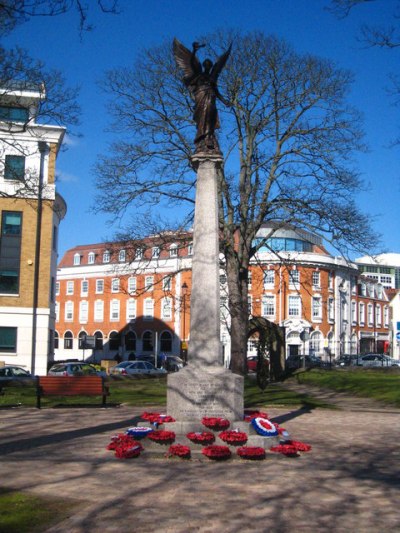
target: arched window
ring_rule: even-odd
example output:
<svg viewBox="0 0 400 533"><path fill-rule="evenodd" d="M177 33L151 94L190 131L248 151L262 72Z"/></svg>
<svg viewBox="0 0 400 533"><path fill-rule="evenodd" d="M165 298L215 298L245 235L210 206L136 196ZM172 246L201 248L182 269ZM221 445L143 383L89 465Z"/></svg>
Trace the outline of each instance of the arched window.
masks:
<svg viewBox="0 0 400 533"><path fill-rule="evenodd" d="M322 348L322 335L320 331L316 331L311 334L310 341L310 353L315 353L313 354L317 355L321 352Z"/></svg>
<svg viewBox="0 0 400 533"><path fill-rule="evenodd" d="M86 340L87 334L85 331L81 331L78 336L78 348L80 349L84 349L84 344Z"/></svg>
<svg viewBox="0 0 400 533"><path fill-rule="evenodd" d="M358 335L354 334L351 336L350 345L350 353L352 354L356 354L357 352L357 336Z"/></svg>
<svg viewBox="0 0 400 533"><path fill-rule="evenodd" d="M109 349L110 351L114 350L118 350L121 344L121 338L120 334L116 331L112 331L109 335Z"/></svg>
<svg viewBox="0 0 400 533"><path fill-rule="evenodd" d="M74 259L73 263L75 266L80 265L81 257L79 253L75 253L74 255Z"/></svg>
<svg viewBox="0 0 400 533"><path fill-rule="evenodd" d="M95 341L95 350L103 350L103 335L101 331L97 331L94 333Z"/></svg>
<svg viewBox="0 0 400 533"><path fill-rule="evenodd" d="M73 335L71 331L66 331L64 334L64 349L72 349L73 347Z"/></svg>
<svg viewBox="0 0 400 533"><path fill-rule="evenodd" d="M160 351L163 352L172 352L172 336L170 332L166 331L165 331L161 334L160 339Z"/></svg>
<svg viewBox="0 0 400 533"><path fill-rule="evenodd" d="M59 347L59 335L57 331L55 331L54 334L54 349L58 349Z"/></svg>
<svg viewBox="0 0 400 533"><path fill-rule="evenodd" d="M126 333L125 338L125 349L128 351L136 351L136 336L135 332L131 331L130 331Z"/></svg>
<svg viewBox="0 0 400 533"><path fill-rule="evenodd" d="M153 342L153 333L150 331L145 331L143 334L142 339L143 351L153 351L154 347Z"/></svg>

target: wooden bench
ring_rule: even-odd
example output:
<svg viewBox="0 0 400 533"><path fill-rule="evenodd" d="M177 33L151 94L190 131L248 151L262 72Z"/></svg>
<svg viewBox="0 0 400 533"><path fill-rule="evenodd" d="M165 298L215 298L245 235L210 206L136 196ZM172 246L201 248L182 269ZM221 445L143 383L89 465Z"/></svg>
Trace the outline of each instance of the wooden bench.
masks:
<svg viewBox="0 0 400 533"><path fill-rule="evenodd" d="M85 396L102 396L102 406L106 405L106 398L109 394L109 388L105 385L103 376L37 376L37 408L41 409L41 398L48 396L76 396L80 395Z"/></svg>

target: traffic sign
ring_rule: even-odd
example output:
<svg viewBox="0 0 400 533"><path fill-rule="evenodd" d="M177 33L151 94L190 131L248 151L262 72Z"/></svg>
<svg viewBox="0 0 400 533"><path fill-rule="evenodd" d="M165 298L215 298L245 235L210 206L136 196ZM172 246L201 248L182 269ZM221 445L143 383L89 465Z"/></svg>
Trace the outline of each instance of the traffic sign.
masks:
<svg viewBox="0 0 400 533"><path fill-rule="evenodd" d="M400 332L397 332L396 335L396 339L400 341Z"/></svg>

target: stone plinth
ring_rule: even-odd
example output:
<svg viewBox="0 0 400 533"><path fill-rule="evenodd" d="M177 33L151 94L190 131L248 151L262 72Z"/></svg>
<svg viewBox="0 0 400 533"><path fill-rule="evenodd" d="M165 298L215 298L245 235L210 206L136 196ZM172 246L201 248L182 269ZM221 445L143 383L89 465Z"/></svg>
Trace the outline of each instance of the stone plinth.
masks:
<svg viewBox="0 0 400 533"><path fill-rule="evenodd" d="M201 417L208 416L222 417L232 420L242 420L244 408L243 401L243 378L221 367L209 368L199 368L195 365L186 367L178 372L168 376L167 400L167 412L178 421L201 421Z"/></svg>

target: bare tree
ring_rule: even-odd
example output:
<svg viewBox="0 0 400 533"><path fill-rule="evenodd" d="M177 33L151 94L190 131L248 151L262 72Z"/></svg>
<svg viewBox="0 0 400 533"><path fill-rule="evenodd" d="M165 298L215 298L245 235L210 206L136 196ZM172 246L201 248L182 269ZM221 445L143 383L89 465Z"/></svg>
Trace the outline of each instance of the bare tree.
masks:
<svg viewBox="0 0 400 533"><path fill-rule="evenodd" d="M363 148L359 113L346 103L346 95L351 83L351 73L339 69L330 62L311 55L299 55L284 41L258 33L243 35L233 31L200 37L199 42L213 43L208 52L214 57L234 42L231 58L221 76L220 87L233 106L220 111L222 125L220 143L226 161L218 176L221 240L221 250L224 254L229 296L232 344L231 358L233 372L245 373L248 313L247 282L250 261L263 241L255 242L256 235L263 222L274 221L276 227L289 223L306 228L321 235L344 253L350 249L366 250L375 240L366 216L357 209L352 195L362 186L351 158L352 152ZM193 204L196 176L191 163L194 133L192 118L192 103L176 69L169 44L143 52L132 67L109 72L103 85L111 96L110 110L116 118L112 126L118 139L99 160L96 171L99 193L97 208L114 215L139 206L152 207L162 205L173 207Z"/></svg>
<svg viewBox="0 0 400 533"><path fill-rule="evenodd" d="M5 35L9 33L18 25L26 22L33 17L52 17L64 14L74 9L78 12L79 22L79 28L80 32L92 30L92 26L89 21L89 11L93 8L93 4L97 4L97 6L102 12L115 14L118 13L118 6L119 0L97 0L93 2L81 0L0 0L0 35Z"/></svg>

